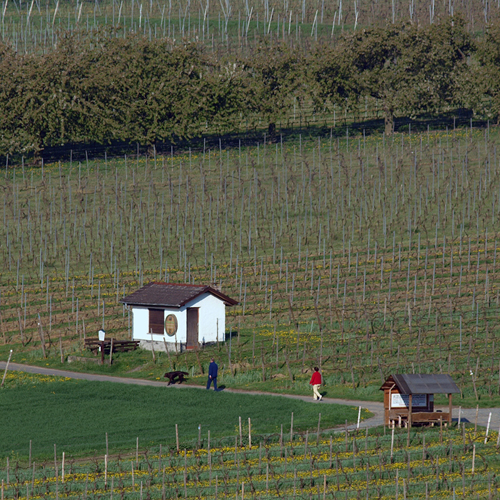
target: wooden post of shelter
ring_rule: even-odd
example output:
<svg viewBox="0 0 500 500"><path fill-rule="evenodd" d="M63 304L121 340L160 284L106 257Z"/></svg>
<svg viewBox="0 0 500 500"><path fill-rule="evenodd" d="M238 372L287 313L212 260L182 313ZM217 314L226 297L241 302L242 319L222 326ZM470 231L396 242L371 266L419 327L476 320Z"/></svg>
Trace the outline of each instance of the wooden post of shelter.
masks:
<svg viewBox="0 0 500 500"><path fill-rule="evenodd" d="M449 406L449 411L448 422L451 427L452 419L452 394L450 393L448 394Z"/></svg>
<svg viewBox="0 0 500 500"><path fill-rule="evenodd" d="M408 417L408 427L410 428L412 424L412 394L409 394L409 398Z"/></svg>

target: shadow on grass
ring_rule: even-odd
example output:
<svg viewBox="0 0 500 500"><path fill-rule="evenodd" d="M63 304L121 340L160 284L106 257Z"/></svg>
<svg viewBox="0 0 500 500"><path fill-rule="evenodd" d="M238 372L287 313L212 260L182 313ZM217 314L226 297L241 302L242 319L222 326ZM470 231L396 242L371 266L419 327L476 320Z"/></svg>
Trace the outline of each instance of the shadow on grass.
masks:
<svg viewBox="0 0 500 500"><path fill-rule="evenodd" d="M231 328L230 332L225 333L225 341L227 342L231 339L236 337L237 339L238 335L238 331L236 330L232 330Z"/></svg>
<svg viewBox="0 0 500 500"><path fill-rule="evenodd" d="M362 135L368 136L377 134L382 135L385 127L383 118L376 119L342 122L334 127L331 123L307 123L298 127L279 127L271 138L267 129L255 129L238 132L233 131L222 134L213 133L190 139L179 139L156 143L155 147L133 143L117 142L106 145L93 143L83 144L73 144L62 146L45 148L41 155L45 162L68 161L83 162L127 156L132 160L138 156L148 155L154 162L154 154L167 156L181 152L201 152L208 150L254 146L258 143L296 142L302 139L333 138L340 138ZM473 120L472 110L461 108L437 115L421 114L414 118L406 117L399 117L395 119L394 129L395 133L420 132L432 130L454 129L458 127L468 127L483 128L488 126L489 120ZM10 159L11 163L21 162L21 156ZM30 161L29 157L24 161Z"/></svg>

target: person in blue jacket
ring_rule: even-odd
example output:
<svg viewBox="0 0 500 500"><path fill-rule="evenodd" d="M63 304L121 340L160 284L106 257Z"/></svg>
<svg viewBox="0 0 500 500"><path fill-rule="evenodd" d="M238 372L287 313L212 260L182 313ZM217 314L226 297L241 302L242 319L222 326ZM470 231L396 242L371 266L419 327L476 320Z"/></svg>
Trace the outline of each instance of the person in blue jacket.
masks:
<svg viewBox="0 0 500 500"><path fill-rule="evenodd" d="M209 367L207 386L207 390L209 390L212 382L214 383L214 390L217 391L217 384L218 366L215 362L214 358L212 358Z"/></svg>

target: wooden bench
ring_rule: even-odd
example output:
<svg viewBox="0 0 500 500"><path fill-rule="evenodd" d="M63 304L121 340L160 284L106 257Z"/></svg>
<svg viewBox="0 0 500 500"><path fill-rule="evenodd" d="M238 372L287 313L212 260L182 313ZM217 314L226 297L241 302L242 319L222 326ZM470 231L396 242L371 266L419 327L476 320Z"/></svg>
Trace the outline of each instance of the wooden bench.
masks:
<svg viewBox="0 0 500 500"><path fill-rule="evenodd" d="M434 424L439 423L442 419L443 424L447 424L450 420L450 414L446 412L413 412L411 417L412 419L412 423L429 423Z"/></svg>
<svg viewBox="0 0 500 500"><path fill-rule="evenodd" d="M87 338L84 342L84 346L96 355L104 351L104 354L110 354L111 350L111 345L113 345L113 352L126 352L134 350L138 348L140 341L132 341L111 339L107 340L101 341L97 338Z"/></svg>
<svg viewBox="0 0 500 500"><path fill-rule="evenodd" d="M411 418L412 424L418 423L420 424L425 423L433 425L440 422L442 419L442 423L446 425L450 422L450 413L445 412L412 411ZM409 416L408 411L403 409L404 410L390 410L389 417L390 425L402 427L403 426L407 428Z"/></svg>
<svg viewBox="0 0 500 500"><path fill-rule="evenodd" d="M169 379L169 381L167 385L175 384L176 382L181 383L187 380L185 376L190 375L186 372L182 371L171 371L173 372L169 372L165 373L164 377Z"/></svg>

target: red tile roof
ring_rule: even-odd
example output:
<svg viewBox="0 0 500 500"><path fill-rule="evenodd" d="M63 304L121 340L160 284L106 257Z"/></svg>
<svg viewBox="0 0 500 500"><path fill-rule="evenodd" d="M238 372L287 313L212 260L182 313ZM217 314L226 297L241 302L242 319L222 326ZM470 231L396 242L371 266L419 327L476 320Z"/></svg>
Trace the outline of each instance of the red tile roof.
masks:
<svg viewBox="0 0 500 500"><path fill-rule="evenodd" d="M217 290L207 285L200 285L151 282L119 301L128 305L170 307L179 308L185 305L204 293L209 293L220 299L228 306L236 305L239 303Z"/></svg>

